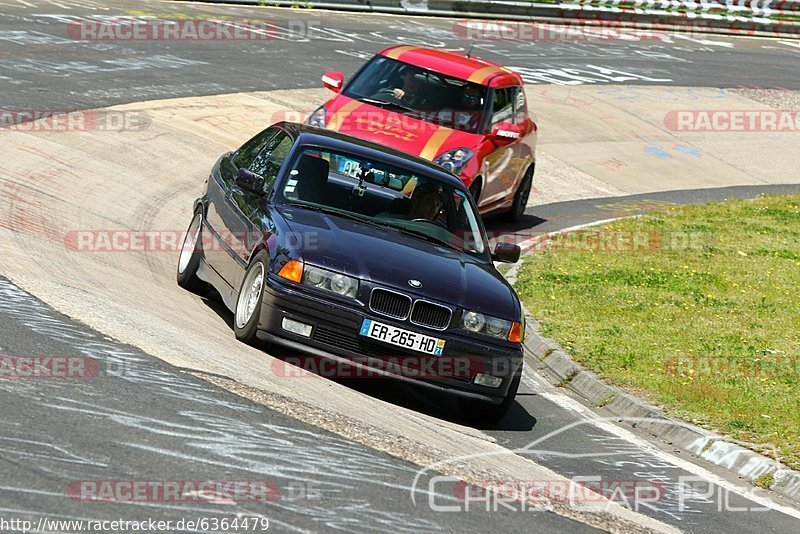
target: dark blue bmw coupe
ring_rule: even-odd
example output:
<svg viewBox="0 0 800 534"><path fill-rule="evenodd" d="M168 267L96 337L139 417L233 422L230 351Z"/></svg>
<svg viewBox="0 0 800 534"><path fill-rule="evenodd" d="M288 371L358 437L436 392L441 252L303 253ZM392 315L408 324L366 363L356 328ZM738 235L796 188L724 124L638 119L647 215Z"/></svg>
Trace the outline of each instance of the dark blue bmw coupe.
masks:
<svg viewBox="0 0 800 534"><path fill-rule="evenodd" d="M237 150L223 155L213 167L204 195L196 200L194 214L179 257L177 279L180 286L196 292L211 284L234 315L234 333L239 340L253 345L259 340L313 357L408 381L456 395L464 415L477 420L498 420L512 405L522 374L523 311L515 291L495 268L493 261L516 262L521 251L517 245L500 243L492 252L472 197L458 177L425 160L332 131L286 122L268 127Z"/></svg>

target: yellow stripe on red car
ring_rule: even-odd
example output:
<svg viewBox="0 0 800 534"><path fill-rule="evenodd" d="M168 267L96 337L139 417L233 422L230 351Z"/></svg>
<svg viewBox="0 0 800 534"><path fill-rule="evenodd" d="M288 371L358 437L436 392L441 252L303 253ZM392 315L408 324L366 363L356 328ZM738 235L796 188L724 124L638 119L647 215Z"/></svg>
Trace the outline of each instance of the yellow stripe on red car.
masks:
<svg viewBox="0 0 800 534"><path fill-rule="evenodd" d="M399 56L409 51L419 48L418 46L405 45L403 46L399 46L391 50L385 54L385 56L394 59L399 59Z"/></svg>
<svg viewBox="0 0 800 534"><path fill-rule="evenodd" d="M454 133L454 130L447 128L438 128L428 140L419 155L422 158L432 160L437 156L439 151L448 138Z"/></svg>
<svg viewBox="0 0 800 534"><path fill-rule="evenodd" d="M327 126L329 130L338 131L348 116L357 108L363 104L357 100L351 100L345 104L332 114Z"/></svg>
<svg viewBox="0 0 800 534"><path fill-rule="evenodd" d="M475 71L468 79L468 81L483 84L487 78L497 72L497 67L485 67Z"/></svg>

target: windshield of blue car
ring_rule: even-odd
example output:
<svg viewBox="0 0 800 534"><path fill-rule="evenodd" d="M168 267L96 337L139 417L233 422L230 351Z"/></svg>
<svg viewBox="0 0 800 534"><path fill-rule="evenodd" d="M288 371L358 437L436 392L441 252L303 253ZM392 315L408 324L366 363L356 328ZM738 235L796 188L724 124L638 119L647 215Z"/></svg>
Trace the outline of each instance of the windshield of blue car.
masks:
<svg viewBox="0 0 800 534"><path fill-rule="evenodd" d="M472 133L480 133L486 104L487 90L485 86L438 73L383 56L376 56L350 82L343 93L345 96L429 122L455 129Z"/></svg>
<svg viewBox="0 0 800 534"><path fill-rule="evenodd" d="M467 193L437 178L355 154L308 146L299 150L281 187L278 202L340 216L389 229L459 251L484 256L487 249L485 238L477 211Z"/></svg>

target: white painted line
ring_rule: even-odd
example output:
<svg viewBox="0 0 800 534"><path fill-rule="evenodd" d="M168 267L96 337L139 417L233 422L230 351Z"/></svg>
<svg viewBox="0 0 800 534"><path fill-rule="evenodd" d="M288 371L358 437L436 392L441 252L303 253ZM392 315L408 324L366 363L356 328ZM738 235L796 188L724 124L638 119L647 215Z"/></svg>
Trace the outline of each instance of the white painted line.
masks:
<svg viewBox="0 0 800 534"><path fill-rule="evenodd" d="M519 246L523 249L523 253L527 249L532 247L538 243L541 242L549 236L562 234L578 230L589 227L605 224L619 220L626 217L616 217L573 226L562 229L544 233L538 236L533 237L520 243Z"/></svg>
<svg viewBox="0 0 800 534"><path fill-rule="evenodd" d="M762 506L785 514L800 520L800 511L793 508L776 503L767 497L754 494L754 488L740 486L730 482L712 473L706 469L692 462L685 460L659 449L647 441L637 436L631 432L603 418L579 402L564 394L554 391L540 391L539 395L560 407L575 413L590 424L623 440L635 446L644 452L651 454L662 460L687 471L733 493ZM532 377L528 377L529 381L536 382Z"/></svg>

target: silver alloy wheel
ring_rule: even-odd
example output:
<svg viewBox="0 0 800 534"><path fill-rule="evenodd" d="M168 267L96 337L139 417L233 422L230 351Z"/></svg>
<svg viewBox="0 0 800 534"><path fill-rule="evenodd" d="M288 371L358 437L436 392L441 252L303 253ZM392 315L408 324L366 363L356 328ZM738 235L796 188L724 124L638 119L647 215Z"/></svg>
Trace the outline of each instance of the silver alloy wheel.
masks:
<svg viewBox="0 0 800 534"><path fill-rule="evenodd" d="M190 261L195 250L200 232L200 225L203 217L198 213L192 221L185 237L181 250L178 267L178 271L181 275L185 271Z"/></svg>
<svg viewBox="0 0 800 534"><path fill-rule="evenodd" d="M258 261L248 273L243 285L237 302L236 311L236 327L242 329L249 322L253 314L260 302L263 289L264 275L264 265Z"/></svg>

